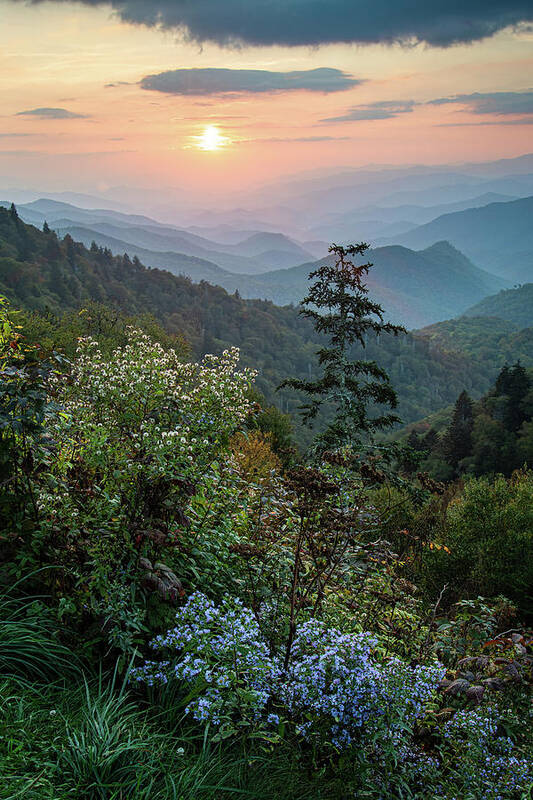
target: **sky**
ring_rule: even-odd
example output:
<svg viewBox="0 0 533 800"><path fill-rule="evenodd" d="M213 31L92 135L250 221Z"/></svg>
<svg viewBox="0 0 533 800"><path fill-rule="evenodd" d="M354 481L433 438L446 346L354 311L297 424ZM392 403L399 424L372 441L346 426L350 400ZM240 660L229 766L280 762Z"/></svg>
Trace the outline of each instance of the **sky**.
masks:
<svg viewBox="0 0 533 800"><path fill-rule="evenodd" d="M151 0L71 1L0 0L0 97L0 186L52 191L104 192L117 185L152 191L169 186L195 201L203 194L222 197L291 174L320 168L353 167L371 164L455 163L512 157L530 152L533 129L533 3L523 0L347 0Z"/></svg>

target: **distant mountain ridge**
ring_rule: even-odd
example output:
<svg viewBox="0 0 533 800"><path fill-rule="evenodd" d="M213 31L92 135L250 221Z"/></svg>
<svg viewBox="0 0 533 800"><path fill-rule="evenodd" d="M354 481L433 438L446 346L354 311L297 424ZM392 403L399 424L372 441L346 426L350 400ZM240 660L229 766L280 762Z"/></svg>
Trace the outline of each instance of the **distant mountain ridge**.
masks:
<svg viewBox="0 0 533 800"><path fill-rule="evenodd" d="M127 214L99 209L89 210L53 200L41 199L18 207L19 215L28 223L41 226L45 221L62 236L68 233L74 236L81 236L80 231L94 230L93 239L104 246L112 246L104 243L103 236L122 241L131 248L142 248L143 252L136 254L141 258L146 258L146 252L183 254L211 262L226 270L237 273L255 274L296 264L310 258L312 254L284 234L265 232L255 232L233 244L217 242L177 227L163 224L144 216ZM80 237L87 245L87 234ZM151 266L161 266L152 259ZM6 207L10 204L5 201L0 204Z"/></svg>
<svg viewBox="0 0 533 800"><path fill-rule="evenodd" d="M374 264L367 281L373 295L386 309L387 317L405 324L409 327L421 327L435 321L455 316L468 308L473 303L506 286L505 281L473 265L466 257L447 242L439 242L422 251L415 251L396 245L374 249L368 252L368 260ZM239 290L244 297L253 296L249 293L262 290L259 296L273 300L276 304L299 303L307 291L309 273L323 263L323 259L318 261L305 263L289 269L274 271L255 277L251 286L241 283Z"/></svg>
<svg viewBox="0 0 533 800"><path fill-rule="evenodd" d="M221 286L231 293L237 291L245 298L264 298L281 305L299 303L307 293L308 275L320 262L310 260L302 247L283 234L257 231L236 244L215 243L192 232L159 223L141 215L128 215L111 211L107 219L104 211L79 209L54 201L40 200L20 208L21 217L48 214L50 226L61 236L68 234L89 247L93 241L117 255L135 255L146 265L168 270L176 275L185 275L196 281L204 280ZM473 304L509 285L506 281L488 273L473 264L458 250L445 242L438 242L423 250L417 251L396 245L375 248L368 255L375 265L370 274L369 285L376 298L385 308L388 318L411 327L419 327L460 314ZM64 218L66 212L81 220ZM288 266L294 261L298 266Z"/></svg>
<svg viewBox="0 0 533 800"><path fill-rule="evenodd" d="M394 242L413 248L421 248L446 238L476 264L484 269L502 277L517 281L531 281L533 277L533 195L525 198L503 203L493 203L480 208L473 208L444 215L413 230L395 238Z"/></svg>

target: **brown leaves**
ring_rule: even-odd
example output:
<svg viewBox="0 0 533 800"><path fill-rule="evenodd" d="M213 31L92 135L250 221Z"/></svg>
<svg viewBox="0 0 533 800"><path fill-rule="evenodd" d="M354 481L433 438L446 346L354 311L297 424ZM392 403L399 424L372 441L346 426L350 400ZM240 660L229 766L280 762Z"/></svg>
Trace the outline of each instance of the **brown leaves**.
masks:
<svg viewBox="0 0 533 800"><path fill-rule="evenodd" d="M179 597L183 597L185 593L181 582L170 568L161 562L155 562L152 566L152 562L145 558L139 558L139 567L144 573L140 584L147 590L151 592L157 592L162 599L176 602Z"/></svg>

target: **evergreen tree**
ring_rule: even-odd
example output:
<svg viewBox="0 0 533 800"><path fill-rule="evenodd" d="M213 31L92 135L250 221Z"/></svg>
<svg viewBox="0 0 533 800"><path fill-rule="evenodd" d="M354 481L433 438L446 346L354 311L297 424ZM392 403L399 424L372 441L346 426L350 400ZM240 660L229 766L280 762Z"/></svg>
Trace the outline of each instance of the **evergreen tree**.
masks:
<svg viewBox="0 0 533 800"><path fill-rule="evenodd" d="M12 203L10 207L10 211L9 212L11 219L18 221L19 219L18 213L16 207L14 203Z"/></svg>
<svg viewBox="0 0 533 800"><path fill-rule="evenodd" d="M69 263L74 268L76 263L75 259L75 255L76 255L74 242L72 238L69 234L66 234L63 240L66 248L66 253L67 259Z"/></svg>
<svg viewBox="0 0 533 800"><path fill-rule="evenodd" d="M510 369L508 374L504 393L507 398L503 420L506 430L516 433L527 419L527 410L525 409L524 402L532 385L525 369L519 361Z"/></svg>
<svg viewBox="0 0 533 800"><path fill-rule="evenodd" d="M474 423L473 408L473 403L467 392L463 390L456 402L451 423L445 435L442 443L444 455L447 463L455 470L458 468L459 462L471 455L472 449L472 432Z"/></svg>
<svg viewBox="0 0 533 800"><path fill-rule="evenodd" d="M56 234L53 232L49 232L49 237L47 241L44 254L47 260L51 262L56 262L60 260L62 256L62 254Z"/></svg>
<svg viewBox="0 0 533 800"><path fill-rule="evenodd" d="M496 474L500 473L508 475L518 466L516 451L516 438L506 430L503 424L489 415L484 413L476 415L472 438L472 470L477 475Z"/></svg>
<svg viewBox="0 0 533 800"><path fill-rule="evenodd" d="M370 415L369 406L388 406L390 410L397 407L397 398L386 373L375 361L349 360L349 347L357 342L365 348L368 334L391 333L395 336L406 331L403 327L383 321L384 308L368 298L368 290L363 280L373 264L355 265L350 257L363 256L368 248L366 243L345 247L332 244L330 251L334 257L334 264L329 259L308 277L316 279L303 301L300 313L312 320L317 333L327 335L330 345L322 347L317 353L323 376L316 380L287 380L281 384L306 393L311 401L302 408L303 421L309 424L316 416L323 403L333 407L333 417L326 429L316 440L317 450L333 449L348 444L358 444L371 437L374 432L390 426L399 421L396 415L386 412Z"/></svg>
<svg viewBox="0 0 533 800"><path fill-rule="evenodd" d="M422 448L430 453L438 449L440 445L440 439L438 434L434 428L430 428L425 435L422 440Z"/></svg>
<svg viewBox="0 0 533 800"><path fill-rule="evenodd" d="M413 429L410 433L407 440L407 444L412 450L419 451L423 449L421 445L421 440L417 432Z"/></svg>
<svg viewBox="0 0 533 800"><path fill-rule="evenodd" d="M50 233L50 228L46 220L45 219L43 226L43 233L48 234Z"/></svg>

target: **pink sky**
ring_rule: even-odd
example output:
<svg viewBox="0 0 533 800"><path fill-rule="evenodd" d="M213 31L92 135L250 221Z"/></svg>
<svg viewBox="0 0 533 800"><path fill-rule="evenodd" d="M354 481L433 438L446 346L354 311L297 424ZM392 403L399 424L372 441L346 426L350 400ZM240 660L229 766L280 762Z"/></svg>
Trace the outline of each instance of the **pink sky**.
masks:
<svg viewBox="0 0 533 800"><path fill-rule="evenodd" d="M516 156L531 151L531 111L484 113L467 101L432 104L428 102L460 95L525 92L532 84L533 32L503 30L485 41L441 49L422 44L412 47L376 45L325 45L318 47L244 47L230 50L208 42L200 47L173 32L124 23L106 7L48 3L36 6L0 0L0 23L4 45L0 54L0 92L3 100L0 130L0 185L45 190L99 191L114 185L179 187L195 198L207 192L220 196L292 173L322 167L416 163L445 163ZM361 82L343 90L326 93L314 91L243 92L231 95L186 96L145 89L138 83L146 76L173 70L196 68L263 70L279 73L331 68ZM412 101L412 111L397 112L388 118L322 122L347 115L348 110L378 108L377 104L405 104ZM197 139L208 125L216 125L225 142L222 148L210 152L197 148ZM56 119L41 115L35 109L62 109L70 118Z"/></svg>

